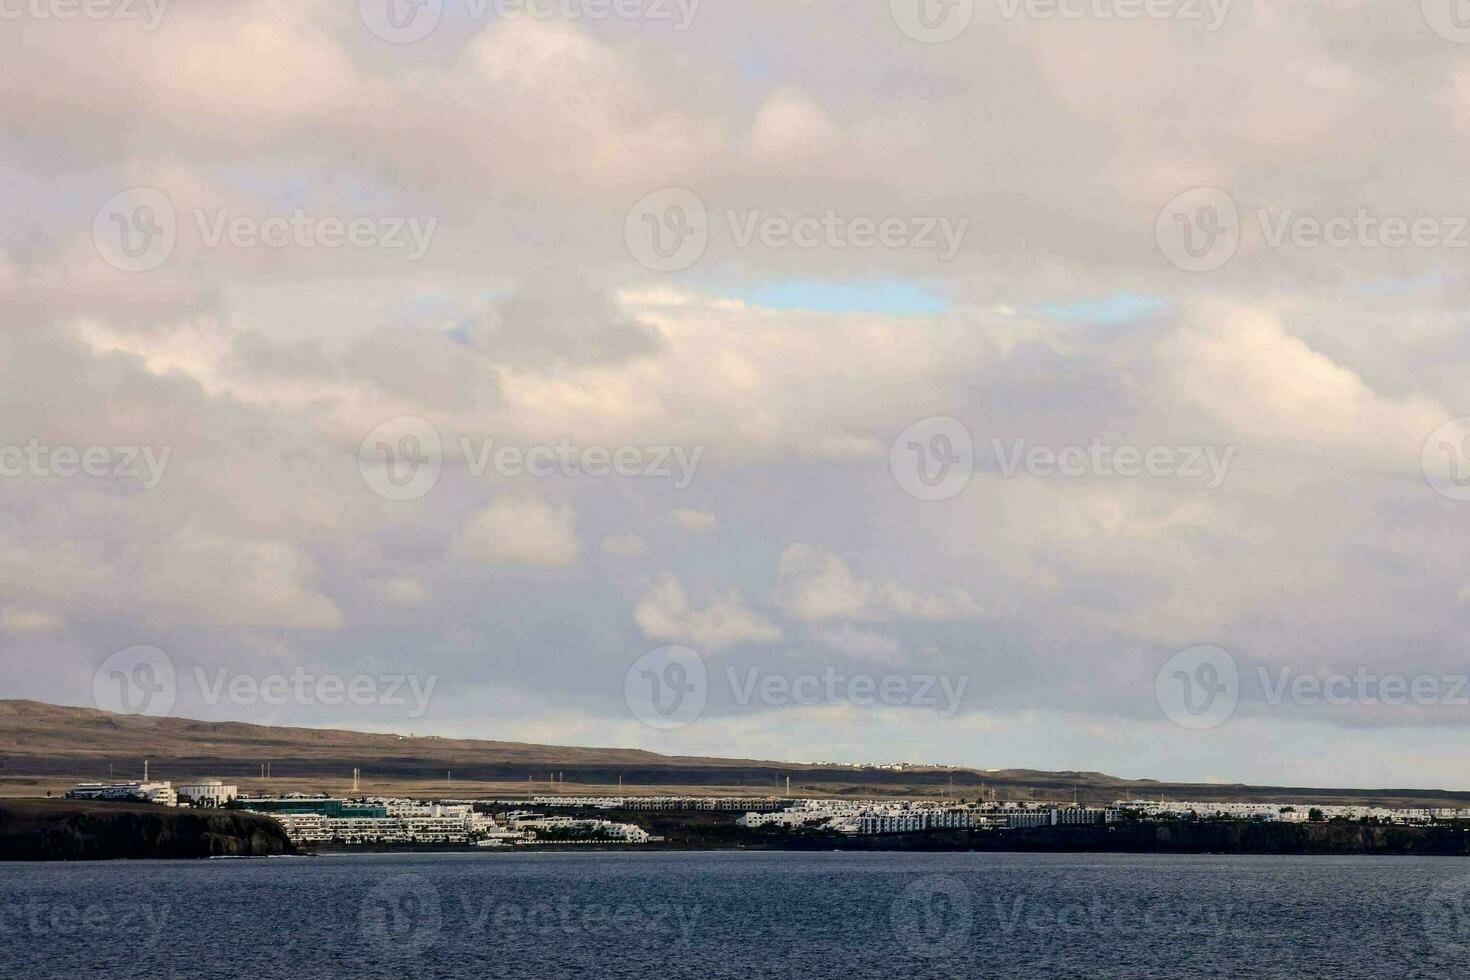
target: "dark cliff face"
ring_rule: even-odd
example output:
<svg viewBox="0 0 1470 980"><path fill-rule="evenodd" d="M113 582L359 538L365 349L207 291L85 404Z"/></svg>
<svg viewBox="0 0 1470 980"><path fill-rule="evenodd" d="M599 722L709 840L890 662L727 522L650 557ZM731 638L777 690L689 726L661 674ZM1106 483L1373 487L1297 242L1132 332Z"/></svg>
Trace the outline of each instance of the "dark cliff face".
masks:
<svg viewBox="0 0 1470 980"><path fill-rule="evenodd" d="M1371 825L1351 823L1292 824L1241 822L1208 822L1149 825L1140 825L1129 834L1146 843L1151 838L1157 850L1200 850L1224 853L1279 854L1425 854L1456 855L1470 853L1470 835L1452 828Z"/></svg>
<svg viewBox="0 0 1470 980"><path fill-rule="evenodd" d="M269 818L235 811L197 810L144 805L45 800L0 801L0 860L84 860L268 856L297 853L278 824Z"/></svg>

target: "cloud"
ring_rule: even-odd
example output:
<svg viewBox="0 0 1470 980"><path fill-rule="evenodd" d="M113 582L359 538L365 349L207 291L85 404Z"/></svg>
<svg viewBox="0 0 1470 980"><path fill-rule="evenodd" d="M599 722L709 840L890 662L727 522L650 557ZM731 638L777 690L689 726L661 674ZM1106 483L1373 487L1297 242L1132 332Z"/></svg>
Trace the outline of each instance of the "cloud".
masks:
<svg viewBox="0 0 1470 980"><path fill-rule="evenodd" d="M674 522L682 529L694 534L704 534L717 528L720 522L717 516L710 511L694 508L678 508L672 512L671 516Z"/></svg>
<svg viewBox="0 0 1470 980"><path fill-rule="evenodd" d="M486 564L516 564L558 568L576 564L579 554L575 512L569 503L556 506L535 499L503 499L495 501L472 515L463 528L455 545L455 556L462 561Z"/></svg>
<svg viewBox="0 0 1470 980"><path fill-rule="evenodd" d="M31 635L57 632L65 628L66 624L64 617L41 611L7 608L0 612L0 632L12 635Z"/></svg>
<svg viewBox="0 0 1470 980"><path fill-rule="evenodd" d="M814 630L813 637L824 645L863 660L886 662L895 661L903 651L903 645L895 638L875 631L859 629L851 623L846 622L833 626L827 626Z"/></svg>
<svg viewBox="0 0 1470 980"><path fill-rule="evenodd" d="M641 322L614 306L608 296L591 288L580 275L569 270L536 270L497 309L488 325L470 332L476 346L497 362L541 368L561 364L594 364L614 362L658 352L664 344L658 329Z"/></svg>
<svg viewBox="0 0 1470 980"><path fill-rule="evenodd" d="M402 576L376 580L372 583L378 595L384 600L392 604L402 606L416 606L425 603L430 597L428 590L421 582L411 577Z"/></svg>
<svg viewBox="0 0 1470 980"><path fill-rule="evenodd" d="M227 626L318 630L338 630L344 626L344 615L333 600L315 591L316 565L300 547L288 541L232 538L190 527L180 529L150 558L149 570L141 589L144 599L162 621Z"/></svg>
<svg viewBox="0 0 1470 980"><path fill-rule="evenodd" d="M649 552L647 542L639 536L634 534L606 535L602 540L601 546L604 551L615 556L626 558L642 558Z"/></svg>
<svg viewBox="0 0 1470 980"><path fill-rule="evenodd" d="M713 597L704 609L693 609L686 591L674 575L667 575L655 583L634 609L634 620L648 638L690 642L705 650L713 651L744 644L774 643L782 638L782 630L748 608L739 590L734 589Z"/></svg>
<svg viewBox="0 0 1470 980"><path fill-rule="evenodd" d="M979 603L964 589L955 588L942 593L924 593L905 588L894 582L878 582L862 579L839 557L816 546L797 544L786 549L781 556L778 569L777 602L788 614L805 621L843 620L885 622L900 619L942 620L979 618L986 613Z"/></svg>
<svg viewBox="0 0 1470 980"><path fill-rule="evenodd" d="M1245 304L1205 304L1195 309L1183 327L1160 343L1160 364L1181 402L1202 410L1223 425L1230 435L1255 442L1265 440L1321 449L1332 447L1378 463L1394 460L1417 467L1417 456L1404 450L1415 449L1454 413L1419 393L1394 398L1376 391L1361 376L1287 331L1279 311Z"/></svg>

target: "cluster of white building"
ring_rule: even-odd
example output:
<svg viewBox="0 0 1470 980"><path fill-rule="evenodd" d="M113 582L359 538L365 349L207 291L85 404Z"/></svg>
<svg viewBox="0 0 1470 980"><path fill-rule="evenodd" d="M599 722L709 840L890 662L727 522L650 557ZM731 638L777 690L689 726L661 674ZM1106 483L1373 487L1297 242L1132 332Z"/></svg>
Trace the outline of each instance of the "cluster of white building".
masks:
<svg viewBox="0 0 1470 980"><path fill-rule="evenodd" d="M529 812L514 812L501 816L511 832L525 835L527 844L541 840L559 843L619 843L638 844L647 843L654 838L637 825L604 820L551 816Z"/></svg>
<svg viewBox="0 0 1470 980"><path fill-rule="evenodd" d="M1272 802L1214 802L1125 800L1106 808L1029 802L863 801L766 797L618 796L537 796L529 800L494 801L499 819L478 811L473 801L431 803L389 798L350 800L301 795L240 798L237 787L212 778L175 785L148 779L146 761L143 781L80 784L65 795L70 799L139 801L170 806L189 804L218 808L232 802L278 820L292 841L299 843L382 844L478 844L483 847L580 843L646 843L655 839L635 824L516 810L516 806L616 811L701 811L744 812L736 823L749 828L819 829L857 835L912 833L935 830L990 830L1115 823L1125 815L1138 820L1233 819L1280 822L1340 819L1414 825L1470 820L1470 809L1412 808Z"/></svg>
<svg viewBox="0 0 1470 980"><path fill-rule="evenodd" d="M1115 806L1128 811L1143 820L1194 818L1246 819L1269 822L1306 822L1318 814L1317 820L1343 819L1351 821L1374 820L1392 824L1421 825L1444 821L1470 820L1470 810L1447 808L1390 808L1361 805L1333 805L1281 802L1210 802L1129 800L1116 802Z"/></svg>
<svg viewBox="0 0 1470 980"><path fill-rule="evenodd" d="M87 783L79 784L66 794L66 799L87 800L134 801L158 804L172 807L178 805L178 793L168 781L158 782L138 782L121 783Z"/></svg>
<svg viewBox="0 0 1470 980"><path fill-rule="evenodd" d="M148 781L146 775L144 781L115 783L81 783L66 794L66 799L121 801L137 801L173 807L188 803L208 807L220 807L238 797L237 787L218 780L206 780L179 784L176 788L170 781Z"/></svg>
<svg viewBox="0 0 1470 980"><path fill-rule="evenodd" d="M445 844L468 843L486 836L499 829L490 817L475 812L472 805L423 804L414 801L383 800L372 801L357 811L333 815L328 812L288 812L259 810L280 822L290 839L297 843L321 843L334 842L350 845L407 843Z"/></svg>
<svg viewBox="0 0 1470 980"><path fill-rule="evenodd" d="M1339 819L1413 825L1470 820L1470 810L1443 808L1390 808L1360 805L1329 805L1277 802L1211 802L1126 800L1105 808L1034 803L953 803L929 801L863 802L807 799L794 801L776 811L748 812L737 823L747 827L812 828L856 834L908 833L944 829L1015 829L1039 827L1108 824L1117 823L1125 813L1138 820L1194 819L1237 819L1276 822L1300 822Z"/></svg>
<svg viewBox="0 0 1470 980"><path fill-rule="evenodd" d="M509 801L496 801L504 803L528 803L532 806L639 811L691 811L766 812L777 810L787 805L790 800L774 797L609 796L597 797L585 796L535 796L529 800Z"/></svg>
<svg viewBox="0 0 1470 980"><path fill-rule="evenodd" d="M486 847L556 843L647 843L651 836L635 825L602 820L550 816L529 812L512 812L497 818L478 811L473 803L434 803L392 798L342 799L295 795L280 797L257 797L241 801L244 809L277 819L293 842L307 844L335 843L344 845L411 844L476 844Z"/></svg>
<svg viewBox="0 0 1470 980"><path fill-rule="evenodd" d="M778 827L789 829L814 828L861 835L920 832L930 830L969 829L1005 829L1029 827L1113 823L1121 817L1117 808L1061 807L1033 804L959 804L929 801L863 802L807 799L797 801L777 812L748 812L736 822L749 828Z"/></svg>

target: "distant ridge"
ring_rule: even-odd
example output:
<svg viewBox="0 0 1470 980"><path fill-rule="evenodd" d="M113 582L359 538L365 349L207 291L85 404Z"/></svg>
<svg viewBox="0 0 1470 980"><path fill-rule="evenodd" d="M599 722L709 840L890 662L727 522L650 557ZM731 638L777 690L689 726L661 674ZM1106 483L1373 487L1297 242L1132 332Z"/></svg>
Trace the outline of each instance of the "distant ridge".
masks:
<svg viewBox="0 0 1470 980"><path fill-rule="evenodd" d="M1097 772L928 768L893 770L731 758L667 756L643 750L555 746L493 740L455 739L131 715L25 700L0 700L0 792L10 796L38 795L65 782L107 778L110 765L118 778L139 768L147 757L157 778L221 777L250 788L259 778L263 763L272 764L272 787L341 789L355 767L363 771L373 792L439 787L441 795L482 795L499 791L550 792L553 773L561 781L556 792L612 791L622 781L628 793L683 790L690 793L737 792L763 796L783 794L787 777L805 795L938 795L977 796L982 785L1011 798L1101 802L1129 795L1194 800L1250 799L1470 807L1470 793L1413 789L1347 789L1175 783L1122 779Z"/></svg>

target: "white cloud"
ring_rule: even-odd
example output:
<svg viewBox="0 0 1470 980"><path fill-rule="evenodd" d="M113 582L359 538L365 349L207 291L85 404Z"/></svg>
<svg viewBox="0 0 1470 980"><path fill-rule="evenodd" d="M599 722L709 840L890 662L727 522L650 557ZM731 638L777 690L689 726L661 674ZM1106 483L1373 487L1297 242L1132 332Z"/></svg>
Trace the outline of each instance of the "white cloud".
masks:
<svg viewBox="0 0 1470 980"><path fill-rule="evenodd" d="M734 589L713 597L704 609L694 609L684 588L674 575L666 575L656 583L634 608L634 619L646 636L655 639L690 642L705 650L714 651L741 644L778 642L783 634L778 627L748 608L739 590Z"/></svg>
<svg viewBox="0 0 1470 980"><path fill-rule="evenodd" d="M0 612L0 632L12 635L31 635L57 632L65 628L66 624L64 617L41 611L7 608Z"/></svg>
<svg viewBox="0 0 1470 980"><path fill-rule="evenodd" d="M292 542L276 540L249 540L228 537L188 526L176 532L150 559L150 569L141 587L142 596L161 621L231 626L322 630L337 630L345 624L342 613L334 601L315 591L316 567L309 555Z"/></svg>
<svg viewBox="0 0 1470 980"><path fill-rule="evenodd" d="M600 544L604 551L615 556L626 558L642 558L649 552L647 542L641 537L635 534L618 534L605 536Z"/></svg>
<svg viewBox="0 0 1470 980"><path fill-rule="evenodd" d="M541 500L508 498L494 501L471 516L465 525L455 546L455 556L464 561L489 564L519 564L548 567L564 567L576 564L579 554L575 512L569 502L555 507Z"/></svg>
<svg viewBox="0 0 1470 980"><path fill-rule="evenodd" d="M965 589L954 588L941 593L927 593L911 590L893 582L877 582L861 578L838 556L815 546L796 543L785 550L779 561L777 595L778 604L790 615L805 621L845 620L883 622L899 619L945 620L975 618L984 615L984 609Z"/></svg>
<svg viewBox="0 0 1470 980"><path fill-rule="evenodd" d="M822 644L863 660L890 662L896 660L903 651L903 645L894 637L873 631L860 629L847 621L833 626L827 626L816 629L813 635Z"/></svg>
<svg viewBox="0 0 1470 980"><path fill-rule="evenodd" d="M429 591L420 581L411 577L401 576L377 580L373 584L378 595L386 601L398 606L417 606L429 600Z"/></svg>
<svg viewBox="0 0 1470 980"><path fill-rule="evenodd" d="M671 517L680 528L691 533L702 534L716 529L720 523L718 517L710 511L692 508L679 508L672 512Z"/></svg>
<svg viewBox="0 0 1470 980"><path fill-rule="evenodd" d="M1376 392L1360 375L1287 332L1278 311L1251 305L1203 304L1160 347L1160 367L1181 402L1205 411L1237 437L1344 452L1377 465L1387 461L1418 468L1418 449L1432 432L1455 414L1420 394L1394 398Z"/></svg>

